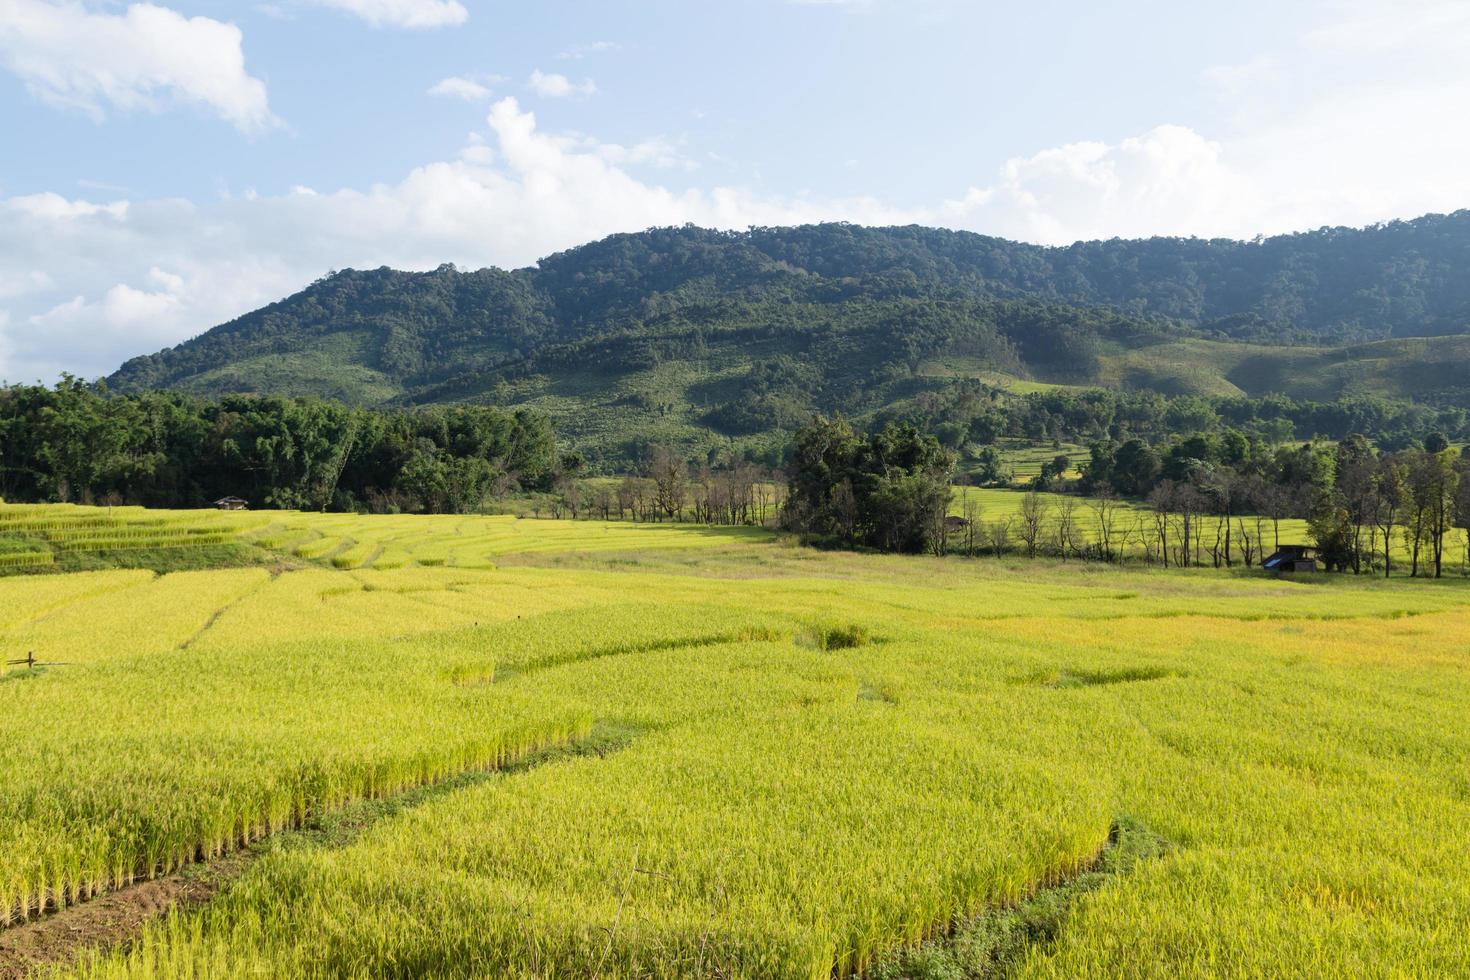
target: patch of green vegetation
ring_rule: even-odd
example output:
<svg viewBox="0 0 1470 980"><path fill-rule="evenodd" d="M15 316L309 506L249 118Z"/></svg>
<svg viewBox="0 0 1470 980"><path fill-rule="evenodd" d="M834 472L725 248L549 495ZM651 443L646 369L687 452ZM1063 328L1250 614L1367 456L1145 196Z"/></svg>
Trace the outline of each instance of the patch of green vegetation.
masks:
<svg viewBox="0 0 1470 980"><path fill-rule="evenodd" d="M1153 680L1174 676L1176 672L1162 667L1128 667L1126 668L1089 670L1085 669L1071 669L1059 671L1049 686L1057 688L1072 688L1097 686Z"/></svg>
<svg viewBox="0 0 1470 980"><path fill-rule="evenodd" d="M867 627L859 624L814 624L798 632L795 637L797 644L826 652L864 647L872 643L875 639Z"/></svg>
<svg viewBox="0 0 1470 980"><path fill-rule="evenodd" d="M1098 858L1088 867L1010 907L990 910L956 927L952 933L884 957L866 973L867 980L989 980L1011 976L1032 949L1050 946L1065 927L1074 906L1089 893L1104 887L1111 880L1134 870L1140 863L1160 857L1169 850L1168 842L1133 818L1120 816Z"/></svg>
<svg viewBox="0 0 1470 980"><path fill-rule="evenodd" d="M139 569L153 571L160 574L218 568L233 568L271 565L280 561L280 556L247 544L222 544L189 548L132 549L104 551L74 552L58 556L54 570L66 572L117 569Z"/></svg>
<svg viewBox="0 0 1470 980"><path fill-rule="evenodd" d="M404 394L405 389L402 383L372 366L371 336L365 332L346 332L318 337L288 352L265 353L224 364L193 377L178 387L202 395L216 395L228 393L257 392L293 397L314 396L370 405L384 404Z"/></svg>

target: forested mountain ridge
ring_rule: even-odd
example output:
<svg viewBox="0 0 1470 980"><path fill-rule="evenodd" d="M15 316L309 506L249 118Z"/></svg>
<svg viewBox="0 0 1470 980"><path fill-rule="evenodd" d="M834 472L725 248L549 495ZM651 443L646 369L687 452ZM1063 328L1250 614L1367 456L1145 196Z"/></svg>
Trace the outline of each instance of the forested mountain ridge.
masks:
<svg viewBox="0 0 1470 980"><path fill-rule="evenodd" d="M964 376L1221 396L1257 395L1302 385L1317 399L1342 395L1429 396L1442 403L1465 403L1470 393L1457 377L1470 327L1470 210L1361 229L1329 229L1246 242L1188 239L1110 240L1051 249L967 233L919 227L869 228L838 224L721 233L687 226L620 235L548 257L529 269L410 273L385 269L334 273L296 294L161 353L132 359L107 381L115 391L178 388L213 394L246 391L327 396L373 405L473 400L536 405L556 418L560 432L606 456L634 433L688 443L692 429L709 438L741 439L795 426L813 410L867 414ZM1432 390L1408 390L1424 371Z"/></svg>

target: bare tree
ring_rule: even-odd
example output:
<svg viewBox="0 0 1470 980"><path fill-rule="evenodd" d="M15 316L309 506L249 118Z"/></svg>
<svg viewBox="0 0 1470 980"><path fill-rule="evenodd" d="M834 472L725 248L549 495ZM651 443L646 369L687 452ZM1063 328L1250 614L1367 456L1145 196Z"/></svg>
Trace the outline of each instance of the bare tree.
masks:
<svg viewBox="0 0 1470 980"><path fill-rule="evenodd" d="M568 512L572 520L579 518L583 497L581 481L570 473L563 473L556 478L553 489L554 497L552 503L554 516L559 518L564 510Z"/></svg>
<svg viewBox="0 0 1470 980"><path fill-rule="evenodd" d="M1148 497L1148 503L1151 509L1154 524L1160 545L1160 556L1164 567L1168 568L1170 563L1169 536L1175 486L1171 480L1164 480L1151 491Z"/></svg>
<svg viewBox="0 0 1470 980"><path fill-rule="evenodd" d="M1058 551L1064 562L1068 559L1070 554L1077 549L1077 522L1076 518L1077 500L1071 496L1062 496L1058 503L1058 515L1054 525L1055 542Z"/></svg>
<svg viewBox="0 0 1470 980"><path fill-rule="evenodd" d="M615 503L616 497L614 490L606 484L600 484L595 488L594 507L604 521L609 520Z"/></svg>
<svg viewBox="0 0 1470 980"><path fill-rule="evenodd" d="M1281 545L1280 536L1280 524L1282 520L1290 515L1292 508L1293 494L1288 488L1278 484L1272 484L1267 490L1262 501L1265 514L1272 521L1274 540L1273 548L1278 551Z"/></svg>
<svg viewBox="0 0 1470 980"><path fill-rule="evenodd" d="M1009 549L1013 518L1009 516L989 523L986 527L986 534L987 542L996 557L1001 557Z"/></svg>
<svg viewBox="0 0 1470 980"><path fill-rule="evenodd" d="M1110 562L1115 561L1115 549L1117 545L1117 526L1122 504L1112 493L1111 489L1103 487L1095 494L1090 503L1098 533L1097 547L1099 556L1103 561Z"/></svg>
<svg viewBox="0 0 1470 980"><path fill-rule="evenodd" d="M1028 558L1035 558L1049 508L1049 501L1034 489L1026 493L1022 498L1018 515L1018 532L1025 546Z"/></svg>
<svg viewBox="0 0 1470 980"><path fill-rule="evenodd" d="M1242 556L1245 567L1249 568L1253 566L1257 556L1256 541L1248 531L1245 518L1238 518L1237 523Z"/></svg>
<svg viewBox="0 0 1470 980"><path fill-rule="evenodd" d="M647 475L654 482L655 504L660 516L672 520L681 518L685 507L688 479L687 466L683 458L667 447L655 445L648 454Z"/></svg>
<svg viewBox="0 0 1470 980"><path fill-rule="evenodd" d="M1141 512L1137 515L1138 535L1144 549L1145 562L1150 565L1161 560L1160 550L1161 544L1161 531L1158 522L1151 517Z"/></svg>
<svg viewBox="0 0 1470 980"><path fill-rule="evenodd" d="M964 530L966 550L967 554L974 556L979 522L981 517L981 507L977 499L969 493L965 492L962 499L963 516L966 522Z"/></svg>

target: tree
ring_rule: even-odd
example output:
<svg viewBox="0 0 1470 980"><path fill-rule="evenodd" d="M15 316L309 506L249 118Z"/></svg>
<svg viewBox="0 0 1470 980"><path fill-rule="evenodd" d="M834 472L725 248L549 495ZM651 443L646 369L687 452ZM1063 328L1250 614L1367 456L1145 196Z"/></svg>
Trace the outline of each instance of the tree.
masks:
<svg viewBox="0 0 1470 980"><path fill-rule="evenodd" d="M818 418L796 434L783 522L795 530L892 551L916 552L943 551L955 458L932 437L921 434L913 425L891 423L869 436L859 437L845 422Z"/></svg>
<svg viewBox="0 0 1470 980"><path fill-rule="evenodd" d="M1470 457L1462 453L1456 463L1458 480L1455 504L1456 525L1463 533L1465 541L1464 563L1462 565L1462 574L1470 576Z"/></svg>
<svg viewBox="0 0 1470 980"><path fill-rule="evenodd" d="M1451 449L1445 448L1437 452L1426 452L1425 467L1425 478L1428 482L1429 507L1428 530L1435 578L1442 577L1445 538L1455 523L1455 512L1460 474L1455 465L1455 454Z"/></svg>
<svg viewBox="0 0 1470 980"><path fill-rule="evenodd" d="M1019 511L1019 533L1025 545L1028 558L1035 558L1049 509L1048 500L1035 489L1022 496Z"/></svg>
<svg viewBox="0 0 1470 980"><path fill-rule="evenodd" d="M1379 500L1378 487L1379 467L1367 440L1359 434L1338 443L1335 483L1337 506L1344 513L1348 532L1345 542L1349 562L1355 574L1361 573L1364 552L1363 529L1375 524L1375 511Z"/></svg>
<svg viewBox="0 0 1470 980"><path fill-rule="evenodd" d="M1062 496L1058 503L1058 515L1054 525L1056 549L1065 562L1071 553L1079 550L1078 530L1076 517L1077 501L1073 496Z"/></svg>
<svg viewBox="0 0 1470 980"><path fill-rule="evenodd" d="M1317 556L1327 571L1343 570L1354 566L1355 554L1353 541L1354 529L1348 510L1342 505L1341 498L1334 495L1324 497L1309 519L1308 526L1317 546Z"/></svg>
<svg viewBox="0 0 1470 980"><path fill-rule="evenodd" d="M982 511L981 505L975 496L966 491L962 499L962 506L963 518L965 522L964 529L966 553L973 556L975 552L975 548ZM1469 508L1466 514L1470 514Z"/></svg>
<svg viewBox="0 0 1470 980"><path fill-rule="evenodd" d="M1170 480L1165 480L1155 487L1150 493L1147 501L1151 511L1160 546L1160 554L1163 567L1168 568L1170 563L1169 534L1171 519L1175 505L1175 484Z"/></svg>
<svg viewBox="0 0 1470 980"><path fill-rule="evenodd" d="M986 527L986 539L995 557L1001 557L1009 549L1010 535L1013 518L1008 516L989 523Z"/></svg>
<svg viewBox="0 0 1470 980"><path fill-rule="evenodd" d="M1397 457L1384 457L1380 459L1376 483L1375 515L1382 535L1385 578L1392 575L1392 550L1393 532L1399 516L1409 505L1408 477L1406 463Z"/></svg>
<svg viewBox="0 0 1470 980"><path fill-rule="evenodd" d="M661 517L671 520L680 519L685 506L688 481L687 465L684 459L667 446L656 445L650 449L646 465L647 476L653 481L655 506Z"/></svg>
<svg viewBox="0 0 1470 980"><path fill-rule="evenodd" d="M1104 561L1122 560L1121 554L1115 554L1117 534L1117 524L1122 505L1107 488L1102 488L1090 503L1098 535L1097 545L1099 557Z"/></svg>

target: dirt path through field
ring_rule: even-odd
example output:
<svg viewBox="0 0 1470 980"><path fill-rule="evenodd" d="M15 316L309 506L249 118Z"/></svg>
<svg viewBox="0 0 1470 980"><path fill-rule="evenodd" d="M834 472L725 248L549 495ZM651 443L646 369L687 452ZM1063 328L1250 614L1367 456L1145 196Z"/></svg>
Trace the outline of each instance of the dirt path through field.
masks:
<svg viewBox="0 0 1470 980"><path fill-rule="evenodd" d="M38 968L74 963L89 950L112 950L139 938L148 924L174 909L187 910L200 908L239 879L253 864L274 849L323 849L349 846L380 821L438 798L489 780L519 773L547 763L578 757L602 757L626 747L637 735L636 731L597 726L586 739L546 749L497 770L466 773L380 800L360 801L312 819L303 827L282 831L216 859L190 865L177 873L124 887L20 925L0 929L0 980L22 980Z"/></svg>
<svg viewBox="0 0 1470 980"><path fill-rule="evenodd" d="M0 931L0 980L21 980L37 967L74 962L85 949L110 949L140 935L146 925L176 907L187 909L202 905L257 860L261 852L246 850L203 864L191 866L186 871L119 889L32 922Z"/></svg>

